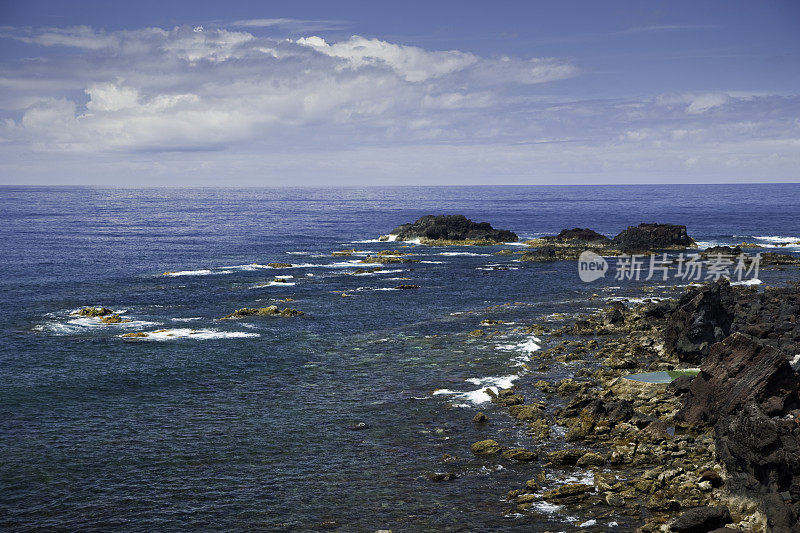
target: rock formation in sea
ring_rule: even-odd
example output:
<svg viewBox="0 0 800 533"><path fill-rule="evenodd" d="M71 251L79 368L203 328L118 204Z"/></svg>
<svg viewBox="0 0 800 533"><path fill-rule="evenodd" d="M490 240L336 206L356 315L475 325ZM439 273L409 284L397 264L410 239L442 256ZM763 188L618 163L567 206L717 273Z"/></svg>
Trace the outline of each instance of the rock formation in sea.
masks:
<svg viewBox="0 0 800 533"><path fill-rule="evenodd" d="M696 247L695 241L688 236L686 226L682 225L646 223L628 227L612 239L613 244L625 250L656 250L682 248Z"/></svg>
<svg viewBox="0 0 800 533"><path fill-rule="evenodd" d="M419 239L423 241L459 241L476 242L485 241L494 243L517 242L519 237L511 231L495 229L487 222L474 222L462 215L442 215L436 216L428 215L420 218L413 223L403 224L392 230L390 234L400 241Z"/></svg>

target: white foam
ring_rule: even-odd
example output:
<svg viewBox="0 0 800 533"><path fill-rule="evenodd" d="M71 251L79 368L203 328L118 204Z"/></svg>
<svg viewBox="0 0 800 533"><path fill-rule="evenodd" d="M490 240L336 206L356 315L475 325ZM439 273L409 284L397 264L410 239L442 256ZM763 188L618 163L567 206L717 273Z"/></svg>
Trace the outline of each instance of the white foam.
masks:
<svg viewBox="0 0 800 533"><path fill-rule="evenodd" d="M438 261L422 260L424 261L420 261L420 263L431 264L443 264L446 262L442 261Z"/></svg>
<svg viewBox="0 0 800 533"><path fill-rule="evenodd" d="M445 256L490 256L491 254L482 253L466 252L442 252L438 255Z"/></svg>
<svg viewBox="0 0 800 533"><path fill-rule="evenodd" d="M276 286L283 286L287 287L296 285L296 283L291 282L273 281L268 282L256 284L249 287L252 289L262 288Z"/></svg>
<svg viewBox="0 0 800 533"><path fill-rule="evenodd" d="M594 526L598 523L597 522L595 519L591 519L579 524L579 527L589 527Z"/></svg>
<svg viewBox="0 0 800 533"><path fill-rule="evenodd" d="M365 272L355 273L352 275L363 276L386 274L401 273L405 271L402 269L393 269L391 270L379 270L372 272ZM399 278L394 278L397 279Z"/></svg>
<svg viewBox="0 0 800 533"><path fill-rule="evenodd" d="M189 270L169 272L165 272L163 275L172 277L185 276L203 276L208 275L219 274L223 272L215 272L209 269L200 269L198 270Z"/></svg>
<svg viewBox="0 0 800 533"><path fill-rule="evenodd" d="M201 317L189 317L185 318L173 318L170 320L177 322L187 322L200 320L203 318Z"/></svg>
<svg viewBox="0 0 800 533"><path fill-rule="evenodd" d="M434 391L432 395L451 395L456 398L462 399L467 401L474 405L482 404L491 401L491 396L484 391L488 388L492 390L496 395L499 389L509 388L519 376L517 375L509 375L505 376L478 378L470 378L464 381L480 386L479 388L471 391L464 392L447 389L439 389ZM469 407L469 405L461 404L457 404L457 406Z"/></svg>
<svg viewBox="0 0 800 533"><path fill-rule="evenodd" d="M291 279L295 277L292 275L276 275L275 278L278 279Z"/></svg>
<svg viewBox="0 0 800 533"><path fill-rule="evenodd" d="M211 329L202 329L176 328L174 329L168 329L151 332L145 332L147 337L133 337L138 340L165 341L189 338L199 340L237 338L245 338L260 337L259 333L253 333L237 331L222 331Z"/></svg>
<svg viewBox="0 0 800 533"><path fill-rule="evenodd" d="M764 241L775 244L794 244L800 242L800 237L776 236L755 236L752 238L759 240Z"/></svg>
<svg viewBox="0 0 800 533"><path fill-rule="evenodd" d="M267 265L255 263L249 263L251 264L236 265L221 267L220 268L231 270L248 271L271 268Z"/></svg>
<svg viewBox="0 0 800 533"><path fill-rule="evenodd" d="M553 515L559 513L562 508L562 506L544 501L535 501L531 503L531 508L541 514L549 515Z"/></svg>
<svg viewBox="0 0 800 533"><path fill-rule="evenodd" d="M309 255L310 253L311 252L303 251L290 251L285 253L292 255Z"/></svg>
<svg viewBox="0 0 800 533"><path fill-rule="evenodd" d="M131 321L116 323L103 323L100 317L77 317L62 321L54 320L33 327L32 329L36 331L45 331L53 333L57 335L70 335L83 333L100 328L137 328L153 326L158 324L158 322L140 320L122 319Z"/></svg>
<svg viewBox="0 0 800 533"><path fill-rule="evenodd" d="M752 278L754 279L750 279L741 281L731 282L731 285L746 286L752 286L761 284L762 282L761 280L757 278Z"/></svg>

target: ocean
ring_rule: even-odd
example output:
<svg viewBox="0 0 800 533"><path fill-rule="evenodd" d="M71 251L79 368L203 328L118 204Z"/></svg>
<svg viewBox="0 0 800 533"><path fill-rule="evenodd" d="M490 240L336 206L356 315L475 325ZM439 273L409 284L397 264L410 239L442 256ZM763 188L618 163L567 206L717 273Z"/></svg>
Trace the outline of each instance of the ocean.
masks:
<svg viewBox="0 0 800 533"><path fill-rule="evenodd" d="M459 214L516 232L522 240L583 226L611 236L641 222L684 224L701 247L752 241L788 253L800 252L800 185L542 186L208 189L133 189L0 187L0 292L0 529L24 531L51 529L101 531L269 530L410 531L515 530L625 530L625 522L594 523L565 509L539 502L528 514L513 513L504 493L543 471L544 464L500 462L471 456L470 443L499 435L519 446L545 450L563 445L556 429L552 442L536 442L482 392L485 387L518 385L529 400L538 399L532 382L574 376L584 363L565 362L543 371L528 363L531 354L551 341L521 329L561 313L568 316L595 311L613 299L642 300L645 286L674 291L679 282L602 279L583 284L574 262L528 263L495 252L522 246L432 247L376 240L396 226L428 214ZM391 263L372 273L354 274L365 255L394 249L412 253L419 263ZM218 320L238 308L272 306L299 308L305 316ZM106 306L130 321L111 325L74 314L84 306ZM591 479L590 470L546 470L548 484ZM763 286L797 278L796 272L762 271ZM482 336L469 336L485 318L504 321ZM457 478L435 483L428 473L455 471ZM479 410L491 421L483 427L470 422ZM159 331L146 338L122 338L122 334ZM357 249L353 256L331 256L331 251ZM290 263L293 267L269 268L267 263ZM398 285L418 285L419 289L399 290ZM443 454L459 458L445 465Z"/></svg>

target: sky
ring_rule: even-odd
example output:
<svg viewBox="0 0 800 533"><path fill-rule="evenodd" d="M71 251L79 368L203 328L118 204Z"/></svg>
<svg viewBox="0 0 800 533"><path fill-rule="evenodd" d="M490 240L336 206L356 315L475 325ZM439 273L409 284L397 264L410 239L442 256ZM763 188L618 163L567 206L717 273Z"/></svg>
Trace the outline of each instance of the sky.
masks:
<svg viewBox="0 0 800 533"><path fill-rule="evenodd" d="M144 186L284 186L800 182L800 0L658 1L352 1L80 1L0 0L0 184Z"/></svg>

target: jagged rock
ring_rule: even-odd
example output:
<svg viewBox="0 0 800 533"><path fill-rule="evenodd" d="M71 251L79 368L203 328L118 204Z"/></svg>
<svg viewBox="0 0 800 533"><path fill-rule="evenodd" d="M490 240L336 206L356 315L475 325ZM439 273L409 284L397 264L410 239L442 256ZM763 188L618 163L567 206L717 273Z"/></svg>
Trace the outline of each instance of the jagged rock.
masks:
<svg viewBox="0 0 800 533"><path fill-rule="evenodd" d="M471 448L471 452L475 455L492 455L497 454L501 452L502 448L497 441L490 439L486 439L488 440L479 441L472 444Z"/></svg>
<svg viewBox="0 0 800 533"><path fill-rule="evenodd" d="M769 417L754 404L749 404L731 416L720 418L714 427L717 456L725 466L728 473L727 486L733 492L745 492L749 495L755 495L761 502L772 531L795 532L800 521L800 425L796 416L790 419Z"/></svg>
<svg viewBox="0 0 800 533"><path fill-rule="evenodd" d="M272 316L295 317L304 315L304 313L296 309L289 308L285 308L279 311L277 306L274 305L262 308L241 308L221 318L221 320L236 319L252 316Z"/></svg>
<svg viewBox="0 0 800 533"><path fill-rule="evenodd" d="M272 262L274 263L268 263L267 266L271 268L289 268L293 266L292 264L286 263L276 262Z"/></svg>
<svg viewBox="0 0 800 533"><path fill-rule="evenodd" d="M99 308L89 307L85 307L80 309L78 313L80 316L97 317L101 317L113 314L113 312L111 309L103 307Z"/></svg>
<svg viewBox="0 0 800 533"><path fill-rule="evenodd" d="M729 334L734 314L735 298L729 282L723 278L714 283L689 289L682 295L664 328L664 339L666 347L676 353L680 361L696 364L700 362L707 353L711 344L721 341Z"/></svg>
<svg viewBox="0 0 800 533"><path fill-rule="evenodd" d="M479 412L473 417L472 422L475 423L486 423L488 420L487 416L482 412Z"/></svg>
<svg viewBox="0 0 800 533"><path fill-rule="evenodd" d="M444 215L438 216L428 215L420 218L414 223L401 225L391 231L390 235L395 235L397 240L409 240L419 238L423 239L436 240L514 242L518 241L517 235L511 231L494 229L488 222L475 223L462 215Z"/></svg>
<svg viewBox="0 0 800 533"><path fill-rule="evenodd" d="M121 336L125 338L139 338L148 337L147 333L143 332L130 332L132 333L128 333L121 335Z"/></svg>
<svg viewBox="0 0 800 533"><path fill-rule="evenodd" d="M800 380L784 354L770 346L764 346L748 336L740 333L734 333L722 342L714 345L700 368L701 372L693 379L683 409L676 415L677 419L692 425L703 423L714 424L719 417L734 414L751 402L757 403L768 415L782 413L799 405L798 392L800 388Z"/></svg>
<svg viewBox="0 0 800 533"><path fill-rule="evenodd" d="M684 248L696 246L695 241L688 236L686 226L669 224L639 224L641 225L628 227L612 239L613 244L625 250L655 250L677 248Z"/></svg>
<svg viewBox="0 0 800 533"><path fill-rule="evenodd" d="M671 522L669 526L670 531L678 533L706 533L732 522L732 518L729 509L724 506L717 506L715 507L697 507L684 512L676 519Z"/></svg>
<svg viewBox="0 0 800 533"><path fill-rule="evenodd" d="M420 287L419 285L409 284L405 284L403 285L399 285L395 287L395 289L406 290L415 289L419 289Z"/></svg>

